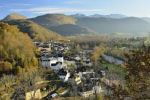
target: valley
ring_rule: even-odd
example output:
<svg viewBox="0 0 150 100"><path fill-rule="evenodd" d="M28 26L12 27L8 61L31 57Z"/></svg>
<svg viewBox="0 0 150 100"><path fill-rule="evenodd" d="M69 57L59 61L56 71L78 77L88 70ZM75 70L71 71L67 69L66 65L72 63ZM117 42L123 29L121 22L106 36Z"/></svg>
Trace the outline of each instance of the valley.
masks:
<svg viewBox="0 0 150 100"><path fill-rule="evenodd" d="M70 100L120 100L134 100L135 95L140 98L150 98L148 94L150 93L149 88L149 57L150 59L149 51L150 39L149 34L150 28L150 24L147 18L130 17L123 15L114 14L110 15L100 15L96 14L91 16L76 14L77 15L54 14L48 14L42 15L32 18L28 18L20 14L14 13L7 16L0 21L0 92L0 99L5 100L32 100L36 99L41 100L66 100L67 98ZM143 83L141 85L141 79ZM137 89L137 91L133 90Z"/></svg>

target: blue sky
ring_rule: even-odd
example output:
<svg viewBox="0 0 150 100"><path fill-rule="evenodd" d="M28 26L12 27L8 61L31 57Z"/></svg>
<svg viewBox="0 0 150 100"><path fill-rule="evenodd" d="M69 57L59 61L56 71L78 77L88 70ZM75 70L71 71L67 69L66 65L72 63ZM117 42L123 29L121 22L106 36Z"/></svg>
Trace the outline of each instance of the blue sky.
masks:
<svg viewBox="0 0 150 100"><path fill-rule="evenodd" d="M59 13L70 14L81 13L89 15L94 14L104 14L102 15L111 14L122 14L130 16L143 17L150 17L150 0L0 0L0 19L4 17L10 13L17 12L29 17L32 17L48 13Z"/></svg>

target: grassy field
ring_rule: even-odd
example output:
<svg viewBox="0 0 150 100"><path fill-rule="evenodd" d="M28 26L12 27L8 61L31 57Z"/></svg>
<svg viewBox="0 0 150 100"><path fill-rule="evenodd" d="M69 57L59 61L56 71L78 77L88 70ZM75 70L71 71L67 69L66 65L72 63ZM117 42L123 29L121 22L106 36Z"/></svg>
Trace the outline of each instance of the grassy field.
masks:
<svg viewBox="0 0 150 100"><path fill-rule="evenodd" d="M121 77L124 78L126 74L126 69L121 66L122 65L117 65L110 63L109 63L105 61L104 61L99 65L103 68L104 68L108 69L109 73L113 73L116 74Z"/></svg>

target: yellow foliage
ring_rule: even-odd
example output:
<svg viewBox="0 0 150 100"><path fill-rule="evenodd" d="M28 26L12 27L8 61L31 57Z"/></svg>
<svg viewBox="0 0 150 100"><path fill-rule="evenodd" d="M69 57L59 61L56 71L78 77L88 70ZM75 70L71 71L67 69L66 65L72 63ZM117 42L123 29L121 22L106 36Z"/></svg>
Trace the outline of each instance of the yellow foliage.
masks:
<svg viewBox="0 0 150 100"><path fill-rule="evenodd" d="M0 61L0 71L10 71L12 68L12 64L11 63L6 61L4 62L5 61Z"/></svg>
<svg viewBox="0 0 150 100"><path fill-rule="evenodd" d="M99 46L95 47L93 52L92 55L91 59L96 63L97 61L100 57L101 56L103 55L107 48L101 45L102 46Z"/></svg>
<svg viewBox="0 0 150 100"><path fill-rule="evenodd" d="M32 42L32 41L28 35L24 33L20 32L18 28L14 26L9 25L5 23L2 23L1 21L0 26L0 56L2 61L5 60L11 62L9 63L13 63L13 61L17 62L12 66L22 66L20 67L33 66L33 65L36 66L37 64L37 59L35 57L35 48Z"/></svg>

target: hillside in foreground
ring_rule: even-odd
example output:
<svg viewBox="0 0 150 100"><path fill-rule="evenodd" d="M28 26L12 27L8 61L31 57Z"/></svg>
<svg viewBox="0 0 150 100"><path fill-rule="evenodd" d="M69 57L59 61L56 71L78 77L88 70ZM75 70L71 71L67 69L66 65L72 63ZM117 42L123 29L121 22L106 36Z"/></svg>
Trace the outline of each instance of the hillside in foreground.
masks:
<svg viewBox="0 0 150 100"><path fill-rule="evenodd" d="M37 66L37 61L35 55L35 48L32 42L32 41L28 35L19 31L19 29L15 26L7 25L9 24L5 23L0 22L0 41L1 39L0 46L0 72L10 72L12 71L13 73L17 71L18 68L26 68L33 67Z"/></svg>

